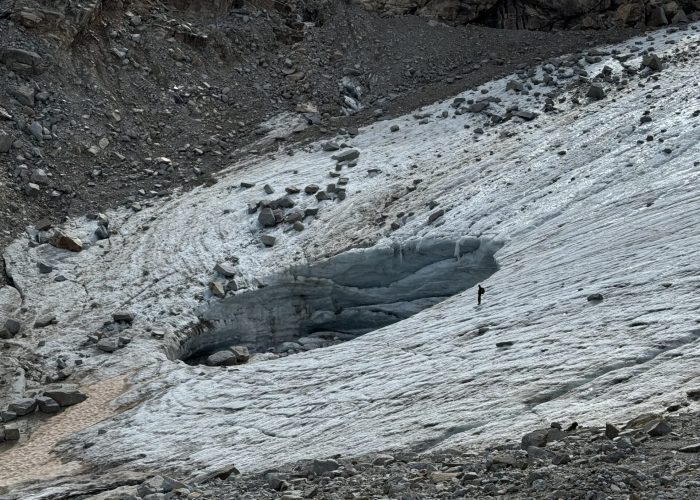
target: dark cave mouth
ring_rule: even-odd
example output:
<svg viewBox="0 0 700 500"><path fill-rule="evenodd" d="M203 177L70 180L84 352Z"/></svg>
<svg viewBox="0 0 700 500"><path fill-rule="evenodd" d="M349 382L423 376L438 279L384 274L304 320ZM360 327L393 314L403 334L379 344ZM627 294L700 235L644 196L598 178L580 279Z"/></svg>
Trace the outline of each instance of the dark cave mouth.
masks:
<svg viewBox="0 0 700 500"><path fill-rule="evenodd" d="M194 329L175 348L170 359L179 359L191 365L213 364L207 360L213 354L227 366L247 361L242 353L246 348L251 355L267 353L277 357L335 345L403 320L475 285L492 275L498 268L494 255L501 245L491 240L465 237L458 239L424 239L388 246L352 250L314 264L292 268L271 278L265 287L232 296L211 304L201 316L204 326ZM234 346L238 357L216 354L228 351Z"/></svg>

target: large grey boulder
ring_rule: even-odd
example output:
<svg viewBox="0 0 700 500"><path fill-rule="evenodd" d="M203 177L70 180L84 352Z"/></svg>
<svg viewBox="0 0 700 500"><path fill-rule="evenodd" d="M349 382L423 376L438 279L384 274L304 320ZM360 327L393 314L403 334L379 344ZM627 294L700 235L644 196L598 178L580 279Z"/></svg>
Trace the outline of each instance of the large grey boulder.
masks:
<svg viewBox="0 0 700 500"><path fill-rule="evenodd" d="M360 156L360 152L356 149L347 149L340 152L332 156L331 158L339 162L346 161L350 161L355 159Z"/></svg>
<svg viewBox="0 0 700 500"><path fill-rule="evenodd" d="M21 326L20 322L12 318L8 318L0 328L0 338L8 339L13 337L19 333Z"/></svg>
<svg viewBox="0 0 700 500"><path fill-rule="evenodd" d="M37 401L33 398L23 398L12 403L8 406L8 410L14 413L18 416L22 416L27 415L32 413L36 410L37 406Z"/></svg>
<svg viewBox="0 0 700 500"><path fill-rule="evenodd" d="M40 396L36 398L39 409L42 413L51 414L58 413L60 410L60 405L53 399L49 397L45 396Z"/></svg>
<svg viewBox="0 0 700 500"><path fill-rule="evenodd" d="M57 386L53 386L43 391L44 396L50 398L58 403L62 407L70 406L81 403L87 399L87 396L78 390L76 386L69 385Z"/></svg>
<svg viewBox="0 0 700 500"><path fill-rule="evenodd" d="M224 351L219 351L207 357L206 364L210 366L232 366L237 364L237 358L236 354L229 350L222 350Z"/></svg>
<svg viewBox="0 0 700 500"><path fill-rule="evenodd" d="M274 227L277 221L274 213L271 208L265 208L260 211L258 218L258 222L264 227Z"/></svg>

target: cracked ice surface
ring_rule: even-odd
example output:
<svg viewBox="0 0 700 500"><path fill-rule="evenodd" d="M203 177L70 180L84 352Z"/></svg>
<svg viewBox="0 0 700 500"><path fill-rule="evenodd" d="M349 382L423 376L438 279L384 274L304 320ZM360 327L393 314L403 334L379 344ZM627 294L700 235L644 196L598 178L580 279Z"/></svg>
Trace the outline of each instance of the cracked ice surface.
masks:
<svg viewBox="0 0 700 500"><path fill-rule="evenodd" d="M656 82L635 78L622 90L611 89L607 99L572 108L568 100L554 113L525 124L512 122L488 128L479 138L470 131L484 123L482 114L435 118L450 103L439 103L422 111L434 114L425 126L410 116L373 124L350 142L362 152L358 166L348 170L348 199L339 203L323 202L319 215L300 235L270 230L279 240L273 248L261 248L255 216L246 215L245 203L262 198L259 187L268 182L279 192L287 185L326 184L331 157L316 144L289 157L255 158L227 170L216 185L180 195L134 214L122 211L109 214L119 234L79 254L68 255L45 245L27 250L27 241L18 241L7 251L8 266L29 308L55 310L60 324L41 330L44 355L77 352L86 332L96 331L115 309L129 308L137 314L134 331L148 326L178 341L192 322L214 265L235 254L248 284L287 267L313 262L351 247L420 239L477 237L505 243L495 255L500 269L486 281L485 303L478 309L473 287L400 322L337 346L222 370L168 361L158 343L145 332L117 354L92 356L85 364L95 378L132 369L135 389L123 399L144 399L138 406L101 425L109 431L102 436L90 428L63 447L88 461L177 469L188 474L234 464L241 470L259 470L291 460L337 454L349 455L404 446L420 450L515 436L526 428L556 420L603 421L661 407L700 381L700 166L700 125L691 112L700 107L697 29L643 41L664 55L687 50L689 58L668 64ZM400 193L416 178L423 179L416 190L393 203L397 210L417 213L389 237L373 224L391 194ZM38 275L35 263L39 258L54 263L70 280L59 284ZM487 85L508 104L518 102L522 109L534 109L526 97L504 94L506 79ZM447 213L435 223L427 226L427 203L434 198ZM85 237L94 229L88 221L72 221L71 232ZM606 297L600 304L588 303L586 295L598 292ZM649 106L653 122L639 125L639 116ZM255 189L243 190L236 187L243 180L257 182ZM666 141L637 144L649 134ZM380 168L383 174L369 178L368 168ZM496 348L499 341L513 341L511 348ZM388 132L393 123L401 125L400 133ZM81 448L87 438L96 446Z"/></svg>

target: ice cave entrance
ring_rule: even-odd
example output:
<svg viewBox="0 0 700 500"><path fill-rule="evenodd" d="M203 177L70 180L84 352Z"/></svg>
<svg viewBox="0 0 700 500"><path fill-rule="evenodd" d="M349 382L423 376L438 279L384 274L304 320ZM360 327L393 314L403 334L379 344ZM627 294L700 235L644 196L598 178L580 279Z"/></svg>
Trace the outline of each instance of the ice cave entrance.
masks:
<svg viewBox="0 0 700 500"><path fill-rule="evenodd" d="M174 357L190 364L204 364L211 354L236 346L244 346L252 353L272 353L286 355L343 342L407 318L481 282L498 269L494 254L501 245L491 240L466 237L458 239L420 239L398 244L351 250L315 264L292 268L269 279L267 286L228 297L209 306L202 318L207 327L194 329L178 346Z"/></svg>

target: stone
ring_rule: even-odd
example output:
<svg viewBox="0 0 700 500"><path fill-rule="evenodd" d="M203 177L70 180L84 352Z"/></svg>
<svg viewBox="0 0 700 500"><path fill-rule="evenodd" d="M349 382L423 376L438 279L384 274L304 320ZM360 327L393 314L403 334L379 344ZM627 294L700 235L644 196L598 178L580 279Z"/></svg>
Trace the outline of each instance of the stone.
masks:
<svg viewBox="0 0 700 500"><path fill-rule="evenodd" d="M524 86L521 81L515 80L511 80L507 83L506 87L506 91L510 91L511 90L521 92L524 90Z"/></svg>
<svg viewBox="0 0 700 500"><path fill-rule="evenodd" d="M98 226L94 233L97 240L104 240L109 238L110 234L108 230L105 226L101 225L98 225Z"/></svg>
<svg viewBox="0 0 700 500"><path fill-rule="evenodd" d="M650 69L654 71L661 71L663 68L663 64L660 59L658 55L654 53L645 54L642 59L642 66Z"/></svg>
<svg viewBox="0 0 700 500"><path fill-rule="evenodd" d="M552 459L552 464L557 465L563 465L569 463L571 460L570 456L566 453L555 453Z"/></svg>
<svg viewBox="0 0 700 500"><path fill-rule="evenodd" d="M330 141L322 144L322 147L323 151L336 151L340 149L340 147L336 142Z"/></svg>
<svg viewBox="0 0 700 500"><path fill-rule="evenodd" d="M606 422L605 433L606 437L611 440L618 436L620 432L620 430L614 425L612 423Z"/></svg>
<svg viewBox="0 0 700 500"><path fill-rule="evenodd" d="M68 250L74 252L79 252L83 250L83 244L81 240L77 238L69 236L59 231L58 231L49 239L49 243L56 248Z"/></svg>
<svg viewBox="0 0 700 500"><path fill-rule="evenodd" d="M75 405L85 401L88 397L77 389L78 388L71 385L60 386L50 387L43 390L43 395L50 398L58 403L62 407L66 407Z"/></svg>
<svg viewBox="0 0 700 500"><path fill-rule="evenodd" d="M304 468L306 472L319 476L329 473L338 469L340 465L336 460L330 459L315 459Z"/></svg>
<svg viewBox="0 0 700 500"><path fill-rule="evenodd" d="M444 209L440 209L430 214L428 218L428 224L432 224L434 221L443 216L445 212Z"/></svg>
<svg viewBox="0 0 700 500"><path fill-rule="evenodd" d="M31 107L35 106L35 90L28 86L20 86L18 87L13 87L9 89L9 94L13 97L19 102L24 105Z"/></svg>
<svg viewBox="0 0 700 500"><path fill-rule="evenodd" d="M16 427L10 427L6 426L4 429L4 437L5 441L18 441L20 438L20 432L18 428Z"/></svg>
<svg viewBox="0 0 700 500"><path fill-rule="evenodd" d="M237 346L230 347L231 352L235 355L237 363L243 363L247 362L250 358L250 354L249 350L246 346L241 345Z"/></svg>
<svg viewBox="0 0 700 500"><path fill-rule="evenodd" d="M431 480L433 483L448 482L453 480L458 479L461 473L453 472L433 472L431 475Z"/></svg>
<svg viewBox="0 0 700 500"><path fill-rule="evenodd" d="M34 324L34 328L43 328L50 325L58 323L55 315L50 314L41 316L35 320Z"/></svg>
<svg viewBox="0 0 700 500"><path fill-rule="evenodd" d="M208 356L206 362L207 366L232 366L237 364L238 362L236 354L230 350L222 350Z"/></svg>
<svg viewBox="0 0 700 500"><path fill-rule="evenodd" d="M485 110L490 106L490 102L488 100L484 100L475 103L471 105L467 108L467 111L473 113L477 113L481 112Z"/></svg>
<svg viewBox="0 0 700 500"><path fill-rule="evenodd" d="M554 453L541 447L533 446L529 446L526 451L529 458L540 460L550 460L554 458Z"/></svg>
<svg viewBox="0 0 700 500"><path fill-rule="evenodd" d="M318 192L320 188L319 187L318 185L312 184L311 185L307 185L304 189L304 192L307 194L314 194Z"/></svg>
<svg viewBox="0 0 700 500"><path fill-rule="evenodd" d="M526 434L522 437L521 444L521 449L526 450L530 447L545 447L547 442L547 437L550 429L540 429Z"/></svg>
<svg viewBox="0 0 700 500"><path fill-rule="evenodd" d="M0 131L0 153L8 153L10 150L14 141L14 137L10 135Z"/></svg>
<svg viewBox="0 0 700 500"><path fill-rule="evenodd" d="M526 121L531 121L538 117L539 116L537 113L529 111L524 110L520 110L515 112L513 116L515 116L522 119Z"/></svg>
<svg viewBox="0 0 700 500"><path fill-rule="evenodd" d="M632 429L636 429L641 428L652 422L662 419L661 415L654 413L645 413L638 416L631 420L624 426L623 430Z"/></svg>
<svg viewBox="0 0 700 500"><path fill-rule="evenodd" d="M672 431L670 426L664 418L651 422L644 427L645 432L651 436L657 437L666 435Z"/></svg>
<svg viewBox="0 0 700 500"><path fill-rule="evenodd" d="M298 221L293 223L293 229L299 232L303 231L305 229L305 225L302 222Z"/></svg>
<svg viewBox="0 0 700 500"><path fill-rule="evenodd" d="M236 274L235 268L232 264L225 262L218 264L214 267L214 271L218 273L227 278L233 278Z"/></svg>
<svg viewBox="0 0 700 500"><path fill-rule="evenodd" d="M0 422L9 422L14 420L17 418L17 414L14 412L7 410L9 411L0 411Z"/></svg>
<svg viewBox="0 0 700 500"><path fill-rule="evenodd" d="M268 235L262 235L260 238L261 243L265 246L268 247L272 247L276 243L276 239L274 236Z"/></svg>
<svg viewBox="0 0 700 500"><path fill-rule="evenodd" d="M213 281L209 283L209 289L212 294L213 295L217 297L221 298L225 297L226 291L225 293L225 288L224 284L218 281Z"/></svg>
<svg viewBox="0 0 700 500"><path fill-rule="evenodd" d="M300 189L294 186L289 186L285 188L285 191L289 194L298 194L300 191Z"/></svg>
<svg viewBox="0 0 700 500"><path fill-rule="evenodd" d="M97 349L98 349L104 352L110 353L114 352L119 349L119 345L117 340L108 338L103 338L98 341L96 345Z"/></svg>
<svg viewBox="0 0 700 500"><path fill-rule="evenodd" d="M45 396L40 396L36 398L39 410L43 413L50 414L58 413L60 410L60 405L53 399L49 397Z"/></svg>
<svg viewBox="0 0 700 500"><path fill-rule="evenodd" d="M36 399L32 398L24 398L11 403L8 407L8 411L15 413L18 416L24 416L33 413L37 407L37 403Z"/></svg>
<svg viewBox="0 0 700 500"><path fill-rule="evenodd" d="M38 184L34 183L28 183L26 187L26 192L28 196L35 196L41 193L41 188Z"/></svg>
<svg viewBox="0 0 700 500"><path fill-rule="evenodd" d="M665 13L664 9L661 5L656 7L652 8L651 12L647 20L647 25L651 27L656 27L668 25L668 20Z"/></svg>
<svg viewBox="0 0 700 500"><path fill-rule="evenodd" d="M697 444L688 445L681 448L680 447L678 451L684 453L700 453L700 443L695 443Z"/></svg>
<svg viewBox="0 0 700 500"><path fill-rule="evenodd" d="M5 320L3 327L3 331L7 333L11 338L18 334L21 328L21 323L17 320L13 318L9 318ZM2 338L2 333L0 333L0 338Z"/></svg>
<svg viewBox="0 0 700 500"><path fill-rule="evenodd" d="M35 121L30 124L28 129L32 136L39 141L43 141L43 127L39 122Z"/></svg>
<svg viewBox="0 0 700 500"><path fill-rule="evenodd" d="M318 213L318 207L309 207L304 210L304 215L307 217L312 216L316 216Z"/></svg>
<svg viewBox="0 0 700 500"><path fill-rule="evenodd" d="M142 497L158 493L162 493L166 492L166 482L163 476L158 475L153 477L152 477L145 481L137 487L137 494Z"/></svg>
<svg viewBox="0 0 700 500"><path fill-rule="evenodd" d="M264 227L274 227L277 222L274 214L272 208L265 208L260 211L258 218L258 222Z"/></svg>
<svg viewBox="0 0 700 500"><path fill-rule="evenodd" d="M265 184L263 188L264 192L267 194L272 194L274 193L274 189L268 184Z"/></svg>
<svg viewBox="0 0 700 500"><path fill-rule="evenodd" d="M28 73L39 74L42 70L42 57L35 52L30 51L17 48L5 47L0 50L0 61L8 67L11 71L15 71L21 73Z"/></svg>
<svg viewBox="0 0 700 500"><path fill-rule="evenodd" d="M329 198L328 194L324 191L320 191L316 193L316 197L317 201L324 201L329 199Z"/></svg>
<svg viewBox="0 0 700 500"><path fill-rule="evenodd" d="M601 85L591 85L587 93L587 97L597 101L606 97L606 93L604 89Z"/></svg>
<svg viewBox="0 0 700 500"><path fill-rule="evenodd" d="M118 311L112 314L113 321L117 322L130 323L134 322L135 316L133 312L122 310L124 311Z"/></svg>
<svg viewBox="0 0 700 500"><path fill-rule="evenodd" d="M393 125L390 127L390 131L393 132L398 132L400 129L399 125Z"/></svg>
<svg viewBox="0 0 700 500"><path fill-rule="evenodd" d="M605 298L599 293L593 293L595 294L591 294L587 297L587 301L592 302L599 302L603 300Z"/></svg>
<svg viewBox="0 0 700 500"><path fill-rule="evenodd" d="M347 149L337 154L330 157L338 162L349 161L356 159L360 156L360 152L356 149L350 148L352 149Z"/></svg>

